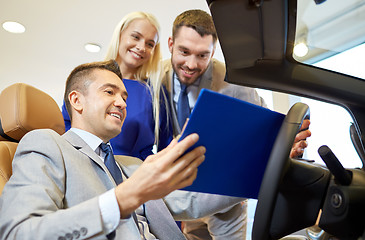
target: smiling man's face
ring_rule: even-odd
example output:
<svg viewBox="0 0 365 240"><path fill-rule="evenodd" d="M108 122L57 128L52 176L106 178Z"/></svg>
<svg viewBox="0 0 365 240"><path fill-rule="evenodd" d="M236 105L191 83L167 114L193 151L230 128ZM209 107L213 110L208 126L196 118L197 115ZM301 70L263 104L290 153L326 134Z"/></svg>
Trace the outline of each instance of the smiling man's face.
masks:
<svg viewBox="0 0 365 240"><path fill-rule="evenodd" d="M183 84L189 85L193 83L205 72L214 53L215 48L213 39L213 35L208 35L200 36L194 29L189 27L183 26L176 35L174 40L170 36L168 43L171 54L171 61L173 68L179 79Z"/></svg>
<svg viewBox="0 0 365 240"><path fill-rule="evenodd" d="M107 70L96 69L93 73L93 79L87 87L85 94L78 93L79 95L80 109L78 109L80 116L80 121L78 121L78 127L91 133L106 141L108 141L119 134L126 116L126 102L128 94L124 85L120 78L112 72Z"/></svg>

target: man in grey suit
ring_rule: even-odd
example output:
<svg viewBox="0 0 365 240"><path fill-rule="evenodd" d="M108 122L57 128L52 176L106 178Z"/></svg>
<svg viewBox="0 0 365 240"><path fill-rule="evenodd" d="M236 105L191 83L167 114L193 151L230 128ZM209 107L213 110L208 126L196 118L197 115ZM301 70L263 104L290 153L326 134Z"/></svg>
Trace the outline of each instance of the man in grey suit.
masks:
<svg viewBox="0 0 365 240"><path fill-rule="evenodd" d="M185 118L180 116L179 105L179 101L181 94L181 89L186 89L189 110L192 111L201 89L205 88L261 106L267 107L263 100L253 88L246 87L230 84L225 81L226 71L225 64L213 58L217 41L217 36L212 17L204 11L200 10L188 10L177 16L173 24L172 36L168 40L168 45L171 55L171 59L165 60L164 64L163 81L170 95L171 114L173 123L174 135L180 134ZM183 223L183 231L188 239L194 240L205 239L225 240L226 239L245 239L246 235L246 202L228 208L214 215L197 220ZM310 131L308 130L298 134L290 156L294 157L302 153L306 145L305 139L310 136ZM302 128L307 128L309 124L309 120L302 124Z"/></svg>
<svg viewBox="0 0 365 240"><path fill-rule="evenodd" d="M52 130L46 129L31 131L23 137L19 144L13 162L13 175L5 186L0 199L0 239L129 239L185 239L174 221L173 216L178 220L197 218L209 215L242 201L242 199L209 195L176 190L192 184L197 175L197 168L204 160L205 147L200 146L185 154L183 153L197 141L199 136L195 134L190 135L178 143L174 140L166 149L149 157L143 162L133 157L115 156L115 161L108 147L109 140L119 134L126 115L126 101L128 94L124 86L118 65L113 60L106 62L100 62L80 65L73 70L67 80L64 99L71 118L71 129L61 136Z"/></svg>

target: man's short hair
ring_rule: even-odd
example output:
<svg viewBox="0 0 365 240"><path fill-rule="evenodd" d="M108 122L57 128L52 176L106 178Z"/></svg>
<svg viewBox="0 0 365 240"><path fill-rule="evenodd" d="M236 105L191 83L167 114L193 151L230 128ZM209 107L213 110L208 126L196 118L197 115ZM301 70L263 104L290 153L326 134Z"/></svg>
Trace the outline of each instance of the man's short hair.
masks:
<svg viewBox="0 0 365 240"><path fill-rule="evenodd" d="M121 80L123 79L121 73L118 63L114 60L109 60L107 61L95 62L83 64L78 66L71 72L66 81L65 91L64 96L64 100L67 111L72 120L72 116L71 105L69 101L68 96L72 91L76 90L86 95L89 84L94 80L93 74L95 70L105 70L110 71L116 74Z"/></svg>
<svg viewBox="0 0 365 240"><path fill-rule="evenodd" d="M213 39L213 43L215 44L217 40L217 35L213 20L211 16L206 12L202 10L196 9L192 9L194 10L188 10L184 12L177 16L173 24L172 35L173 41L177 35L180 28L184 26L192 28L201 36L203 37L206 35L212 35Z"/></svg>

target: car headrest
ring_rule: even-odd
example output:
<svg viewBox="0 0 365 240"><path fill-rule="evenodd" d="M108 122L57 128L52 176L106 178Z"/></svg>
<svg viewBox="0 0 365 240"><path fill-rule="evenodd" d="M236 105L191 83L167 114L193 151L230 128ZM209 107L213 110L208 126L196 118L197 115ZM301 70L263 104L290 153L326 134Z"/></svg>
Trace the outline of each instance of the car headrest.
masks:
<svg viewBox="0 0 365 240"><path fill-rule="evenodd" d="M52 129L62 135L65 131L64 121L60 109L54 99L44 92L32 86L22 83L16 83L3 90L0 94L0 140L8 140L16 142L18 141L28 132L35 129L48 128Z"/></svg>

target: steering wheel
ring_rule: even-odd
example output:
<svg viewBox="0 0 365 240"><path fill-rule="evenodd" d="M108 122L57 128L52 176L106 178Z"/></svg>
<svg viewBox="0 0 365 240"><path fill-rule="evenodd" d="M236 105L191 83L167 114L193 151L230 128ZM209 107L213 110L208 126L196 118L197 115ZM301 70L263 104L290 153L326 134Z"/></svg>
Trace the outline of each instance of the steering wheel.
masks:
<svg viewBox="0 0 365 240"><path fill-rule="evenodd" d="M296 103L291 108L285 118L276 139L264 174L259 193L257 205L255 213L252 234L252 240L262 240L271 239L270 232L270 227L273 215L275 203L276 203L278 192L280 182L284 176L286 167L289 163L289 156L295 137L299 130L304 119L309 117L309 107L303 103Z"/></svg>

